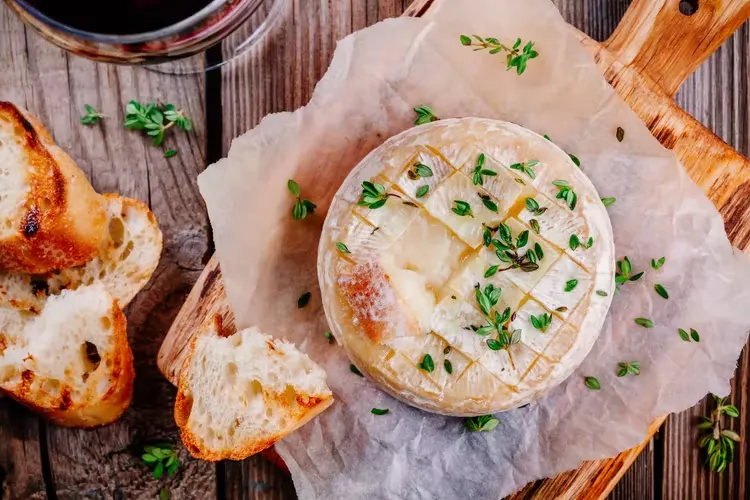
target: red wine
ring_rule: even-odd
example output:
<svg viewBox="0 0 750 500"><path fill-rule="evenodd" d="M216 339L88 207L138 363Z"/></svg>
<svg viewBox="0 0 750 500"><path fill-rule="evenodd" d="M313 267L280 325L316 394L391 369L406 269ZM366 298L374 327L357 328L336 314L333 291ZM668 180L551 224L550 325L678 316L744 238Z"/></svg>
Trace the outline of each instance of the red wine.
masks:
<svg viewBox="0 0 750 500"><path fill-rule="evenodd" d="M94 33L119 35L144 33L169 26L189 17L208 5L213 0L24 0L31 6L50 18L71 28Z"/></svg>

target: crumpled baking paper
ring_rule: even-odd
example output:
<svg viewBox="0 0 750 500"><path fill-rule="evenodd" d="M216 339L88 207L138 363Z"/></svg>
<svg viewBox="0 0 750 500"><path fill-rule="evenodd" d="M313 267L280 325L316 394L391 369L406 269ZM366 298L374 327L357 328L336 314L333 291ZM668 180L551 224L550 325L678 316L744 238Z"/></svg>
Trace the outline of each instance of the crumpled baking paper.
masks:
<svg viewBox="0 0 750 500"><path fill-rule="evenodd" d="M328 411L276 445L289 467L300 499L406 499L501 498L533 480L577 467L582 461L612 456L641 442L655 417L691 407L709 391L724 395L750 328L750 267L746 258L730 246L719 213L686 174L674 155L662 147L606 82L552 4L545 0L444 0L424 18L404 18L385 21L342 40L309 105L295 112L272 115L233 143L229 155L202 174L198 182L208 207L227 291L239 327L257 325L265 331L294 342L325 368L337 401ZM349 171L370 151L391 136L413 125L415 105L430 104L441 117L481 116L512 121L550 137L567 151L576 154L602 196L618 198L610 208L618 257L629 256L636 272L647 271L643 279L625 284L614 299L609 317L591 354L576 373L542 399L523 408L498 415L500 426L492 432L467 433L462 419L432 415L396 401L351 372L342 348L325 340L326 325L317 284L316 258L319 233L331 198ZM513 44L517 37L534 41L539 54L522 76L505 69L505 57L461 46L458 35L474 33ZM302 221L291 220L292 197L287 190L287 179L298 181L303 197L319 205L314 215ZM641 376L616 377L618 361L641 361ZM701 335L700 343L681 341L677 328L695 328ZM588 390L582 377L595 375L601 382L601 391ZM666 264L658 272L650 269L650 259L666 256ZM310 306L297 309L298 296L312 291ZM654 320L653 330L634 324L636 316ZM668 301L653 292L656 281L667 287ZM371 415L372 407L391 409L386 416ZM618 126L626 131L621 144L614 135Z"/></svg>

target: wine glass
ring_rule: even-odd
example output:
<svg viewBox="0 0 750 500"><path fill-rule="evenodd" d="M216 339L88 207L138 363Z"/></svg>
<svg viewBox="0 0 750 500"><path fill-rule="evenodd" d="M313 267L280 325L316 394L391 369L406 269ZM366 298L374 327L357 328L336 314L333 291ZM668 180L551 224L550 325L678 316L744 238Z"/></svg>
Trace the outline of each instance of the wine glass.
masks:
<svg viewBox="0 0 750 500"><path fill-rule="evenodd" d="M123 64L149 65L149 69L165 73L193 73L206 71L230 62L254 46L271 32L291 11L291 0L117 0L113 3L99 0L5 0L6 4L27 24L52 43L74 54L98 61ZM243 35L230 37L223 45L222 52L231 55L222 62L208 64L205 57L186 58L199 54L236 32Z"/></svg>

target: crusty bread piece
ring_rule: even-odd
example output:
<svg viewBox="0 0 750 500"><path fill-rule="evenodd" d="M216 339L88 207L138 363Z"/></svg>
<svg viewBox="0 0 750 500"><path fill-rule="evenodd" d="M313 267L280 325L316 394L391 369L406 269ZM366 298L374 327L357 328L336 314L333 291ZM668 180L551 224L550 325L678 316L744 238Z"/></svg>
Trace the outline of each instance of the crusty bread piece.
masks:
<svg viewBox="0 0 750 500"><path fill-rule="evenodd" d="M212 322L203 326L200 334L193 342L180 376L175 407L175 420L180 428L183 442L193 456L200 459L214 461L225 459L240 460L269 447L319 414L332 404L333 396L326 384L326 373L308 357L286 341L276 340L254 328L242 330L228 337L222 337L217 322Z"/></svg>
<svg viewBox="0 0 750 500"><path fill-rule="evenodd" d="M50 297L39 314L25 312L5 304L0 305L0 357L0 389L21 403L63 426L90 427L107 424L117 420L128 406L132 396L134 376L133 359L127 340L125 316L101 282Z"/></svg>
<svg viewBox="0 0 750 500"><path fill-rule="evenodd" d="M95 256L105 235L106 217L101 197L96 193L83 173L68 155L55 145L49 132L32 116L9 102L0 102L0 269L28 273L43 273L85 263Z"/></svg>
<svg viewBox="0 0 750 500"><path fill-rule="evenodd" d="M158 265L162 249L162 235L154 216L146 204L136 200L121 197L114 194L103 194L107 215L107 235L96 258L84 265L53 272L46 275L47 286L50 294L56 294L65 289L74 289L82 285L88 285L96 281L101 281L109 292L118 302L123 309L145 285Z"/></svg>

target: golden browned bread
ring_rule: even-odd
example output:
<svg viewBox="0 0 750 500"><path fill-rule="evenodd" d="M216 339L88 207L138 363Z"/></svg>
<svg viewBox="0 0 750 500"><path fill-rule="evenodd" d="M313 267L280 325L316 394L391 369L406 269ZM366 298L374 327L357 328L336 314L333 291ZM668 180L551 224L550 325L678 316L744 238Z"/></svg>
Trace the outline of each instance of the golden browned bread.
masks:
<svg viewBox="0 0 750 500"><path fill-rule="evenodd" d="M105 235L106 215L101 197L95 192L83 173L68 155L55 145L48 131L31 115L9 102L0 102L0 269L28 273L41 273L83 264L95 256Z"/></svg>
<svg viewBox="0 0 750 500"><path fill-rule="evenodd" d="M117 420L128 406L132 396L134 378L133 357L127 341L125 317L116 302L100 282L50 297L39 314L32 314L0 302L0 390L59 425L78 427L91 427L107 424Z"/></svg>
<svg viewBox="0 0 750 500"><path fill-rule="evenodd" d="M306 355L287 342L274 339L255 328L245 329L227 337L221 336L219 327L214 321L203 326L200 334L193 342L180 376L175 407L175 420L181 431L183 443L194 457L215 462L224 459L240 460L266 449L322 412L333 403L333 396L326 384L326 373Z"/></svg>

